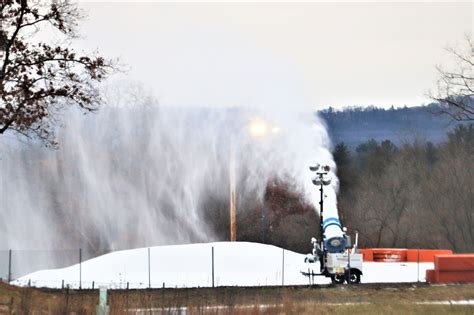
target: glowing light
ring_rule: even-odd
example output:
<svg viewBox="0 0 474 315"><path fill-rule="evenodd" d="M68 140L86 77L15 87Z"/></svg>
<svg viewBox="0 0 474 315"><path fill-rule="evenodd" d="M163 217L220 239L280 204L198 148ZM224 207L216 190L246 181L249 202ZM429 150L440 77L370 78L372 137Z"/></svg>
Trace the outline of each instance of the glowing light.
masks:
<svg viewBox="0 0 474 315"><path fill-rule="evenodd" d="M249 133L252 137L259 138L265 137L269 130L269 127L267 123L263 120L259 118L253 118L255 119L251 119L250 124L249 122L248 129Z"/></svg>

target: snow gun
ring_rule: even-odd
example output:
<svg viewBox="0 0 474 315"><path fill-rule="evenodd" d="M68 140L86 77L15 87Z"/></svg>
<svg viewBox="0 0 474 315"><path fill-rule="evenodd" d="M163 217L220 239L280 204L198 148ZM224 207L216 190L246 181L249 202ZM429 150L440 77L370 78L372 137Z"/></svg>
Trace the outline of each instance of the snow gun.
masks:
<svg viewBox="0 0 474 315"><path fill-rule="evenodd" d="M352 284L360 283L362 272L362 254L358 253L357 247L358 239L358 233L356 236L354 245L351 249L351 240L350 236L346 234L347 229L341 225L338 213L336 208L324 209L324 186L331 184L331 177L329 176L330 166L316 164L310 166L310 171L315 172L316 176L312 178L312 183L319 188L320 196L320 234L322 239L319 242L314 236L311 240L313 247L312 253L307 255L305 259L305 263L311 264L307 271L301 271L302 274L309 277L314 281L314 276L321 276L330 277L333 283L342 284L345 282ZM319 272L314 272L314 265L319 263Z"/></svg>

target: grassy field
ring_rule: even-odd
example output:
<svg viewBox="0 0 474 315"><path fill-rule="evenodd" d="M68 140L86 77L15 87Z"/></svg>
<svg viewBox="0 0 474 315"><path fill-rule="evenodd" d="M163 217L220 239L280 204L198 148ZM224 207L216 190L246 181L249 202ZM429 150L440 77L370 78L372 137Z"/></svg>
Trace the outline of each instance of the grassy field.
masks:
<svg viewBox="0 0 474 315"><path fill-rule="evenodd" d="M465 314L474 314L474 305L459 305L452 301L474 300L474 284L440 285L431 285L419 284L365 284L356 286L278 287L229 287L177 289L120 290L109 291L108 301L111 314L327 314L378 314L382 313L397 314L444 314L448 313ZM98 302L98 290L59 290L15 287L0 283L0 314L95 314L95 307Z"/></svg>

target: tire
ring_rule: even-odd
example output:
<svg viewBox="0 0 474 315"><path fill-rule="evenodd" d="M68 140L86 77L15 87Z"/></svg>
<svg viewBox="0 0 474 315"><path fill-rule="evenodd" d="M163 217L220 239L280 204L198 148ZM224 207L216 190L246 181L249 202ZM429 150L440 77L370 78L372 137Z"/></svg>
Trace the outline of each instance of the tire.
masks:
<svg viewBox="0 0 474 315"><path fill-rule="evenodd" d="M342 274L335 274L331 275L331 280L333 284L343 284L345 280L345 276Z"/></svg>
<svg viewBox="0 0 474 315"><path fill-rule="evenodd" d="M350 277L347 278L349 278L350 284L359 284L361 280L361 275L360 271L356 269L352 269L350 273Z"/></svg>

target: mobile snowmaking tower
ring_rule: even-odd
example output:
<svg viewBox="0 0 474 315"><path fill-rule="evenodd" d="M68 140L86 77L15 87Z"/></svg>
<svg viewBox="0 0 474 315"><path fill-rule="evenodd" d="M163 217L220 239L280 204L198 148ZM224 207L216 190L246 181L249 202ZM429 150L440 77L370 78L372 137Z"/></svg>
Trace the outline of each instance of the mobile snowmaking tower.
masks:
<svg viewBox="0 0 474 315"><path fill-rule="evenodd" d="M309 277L320 276L330 277L333 283L341 284L345 282L353 284L360 283L362 272L362 254L358 253L357 248L358 236L356 232L356 239L353 247L351 249L351 240L350 236L346 234L347 229L341 225L336 207L324 209L324 186L331 184L331 177L329 176L330 166L316 164L310 166L310 171L315 172L315 176L312 179L312 183L319 188L320 196L320 231L321 241L313 237L311 241L313 248L312 253L307 255L304 261L312 267L301 273ZM314 273L315 265L319 263L319 272Z"/></svg>

